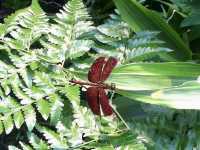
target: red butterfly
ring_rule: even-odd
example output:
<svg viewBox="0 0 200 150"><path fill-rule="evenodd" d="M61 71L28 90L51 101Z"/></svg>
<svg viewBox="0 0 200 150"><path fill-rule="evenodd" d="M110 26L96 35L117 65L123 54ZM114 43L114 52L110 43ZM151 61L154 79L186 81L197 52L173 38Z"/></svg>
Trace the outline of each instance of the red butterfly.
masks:
<svg viewBox="0 0 200 150"><path fill-rule="evenodd" d="M99 115L101 115L101 109L103 113L106 116L112 115L113 111L112 108L109 103L109 100L106 94L105 89L109 89L114 90L115 88L114 84L109 85L104 83L104 82L109 76L112 70L116 65L117 63L117 59L110 57L108 59L104 57L98 57L92 65L88 73L88 80L91 82L86 82L74 80L71 80L70 82L81 85L89 85L89 88L87 88L86 95L87 101L89 106L94 114Z"/></svg>

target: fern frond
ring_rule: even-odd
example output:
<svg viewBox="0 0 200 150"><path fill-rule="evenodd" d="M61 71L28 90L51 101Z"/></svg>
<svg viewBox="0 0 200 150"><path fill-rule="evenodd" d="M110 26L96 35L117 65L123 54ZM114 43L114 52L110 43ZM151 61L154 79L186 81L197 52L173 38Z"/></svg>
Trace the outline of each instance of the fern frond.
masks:
<svg viewBox="0 0 200 150"><path fill-rule="evenodd" d="M84 33L88 33L94 29L91 21L86 9L81 0L70 0L57 15L53 22L48 22L48 18L39 6L37 0L33 0L33 4L29 7L13 14L5 20L5 24L0 26L0 48L5 55L0 61L0 134L4 133L8 134L15 128L20 129L24 123L27 127L29 143L20 138L19 147L23 149L62 149L82 147L89 145L85 139L91 139L97 146L104 136L109 138L111 134L119 135L118 131L121 127L119 122L116 118L102 117L100 121L88 108L82 105L80 89L78 86L69 85L69 79L74 75L66 67L65 63L71 63L70 59L75 59L89 51L93 43L92 40L86 37L83 38ZM110 21L110 25L103 25L97 28L98 32L96 39L103 44L102 49L109 52L104 46L111 47L114 51L118 46L120 55L125 53L123 50L123 41L128 42L127 37L132 36L132 32L130 32L128 26L116 16L113 16L113 21ZM135 36L135 42L129 41L129 49L132 50L139 47L146 48L145 42L149 42L151 48L158 43L156 39L146 38L146 41L142 38ZM113 147L114 143L110 142L104 145L108 147ZM139 52L133 56L138 58L141 52ZM8 149L19 149L10 145ZM109 32L115 24L116 28ZM114 33L116 29L120 29L115 35Z"/></svg>
<svg viewBox="0 0 200 150"><path fill-rule="evenodd" d="M77 38L82 34L82 33L87 32L93 29L92 23L89 16L85 7L82 1L78 0L70 0L64 7L57 15L57 17L54 21L56 22L50 27L51 34L48 34L48 36L47 41L41 41L41 44L46 48L48 52L48 56L51 58L58 58L57 62L62 62L66 60L67 59L71 59L79 57L89 50L91 47L92 41L88 40L82 40Z"/></svg>
<svg viewBox="0 0 200 150"><path fill-rule="evenodd" d="M71 100L72 105L75 107L77 107L74 105L79 105L80 103L80 91L79 86L69 86L67 85L59 91L64 94L65 94L66 97L70 100Z"/></svg>
<svg viewBox="0 0 200 150"><path fill-rule="evenodd" d="M33 148L37 150L40 150L45 149L43 150L48 149L49 149L49 147L47 143L43 140L38 137L38 136L33 133L28 133L29 142L32 146Z"/></svg>
<svg viewBox="0 0 200 150"><path fill-rule="evenodd" d="M33 131L32 130L34 127L36 123L36 113L34 109L31 105L28 106L23 109L23 110L25 117L25 121L29 131Z"/></svg>
<svg viewBox="0 0 200 150"><path fill-rule="evenodd" d="M37 105L38 110L44 119L47 120L49 116L51 109L50 103L45 100L46 99L42 99L38 101L36 105Z"/></svg>
<svg viewBox="0 0 200 150"><path fill-rule="evenodd" d="M29 7L25 9L21 10L10 16L5 20L5 24L7 27L6 33L10 35L12 38L5 37L3 38L6 45L7 44L11 49L22 50L29 50L32 44L43 34L49 33L48 32L48 25L47 21L48 21L47 17L43 11L37 5L36 0L34 0L32 5Z"/></svg>
<svg viewBox="0 0 200 150"><path fill-rule="evenodd" d="M63 100L61 99L59 95L55 94L53 94L49 96L50 105L51 105L50 120L51 124L56 125L59 120L60 120L64 104L63 105Z"/></svg>
<svg viewBox="0 0 200 150"><path fill-rule="evenodd" d="M5 129L6 134L8 134L13 130L14 126L14 124L11 116L8 116L2 121Z"/></svg>
<svg viewBox="0 0 200 150"><path fill-rule="evenodd" d="M33 150L32 147L31 147L28 145L20 141L19 143L21 146L23 150Z"/></svg>
<svg viewBox="0 0 200 150"><path fill-rule="evenodd" d="M41 9L38 4L36 0L33 0L33 4L29 7L25 9L18 11L7 18L4 25L5 27L1 37L1 41L2 49L7 52L8 57L0 61L0 86L3 90L0 94L2 100L1 105L7 108L7 111L2 112L0 119L4 125L5 131L8 135L13 129L14 125L18 130L22 125L25 122L30 132L34 127L36 122L36 112L34 106L35 103L41 111L41 115L47 120L48 114L47 109L43 109L45 104L40 102L41 99L47 95L43 95L40 94L40 98L38 95L38 91L42 92L41 91L41 87L36 87L33 82L37 75L33 74L33 69L38 68L36 61L39 61L37 54L35 52L31 52L33 44L44 34L48 34L48 20L46 15Z"/></svg>
<svg viewBox="0 0 200 150"><path fill-rule="evenodd" d="M134 33L128 25L124 22L122 20L119 15L115 14L113 14L110 19L109 19L103 24L96 28L98 29L93 33L93 37L96 41L96 43L94 49L100 53L117 57L123 62L138 61L144 61L149 60L156 56L159 56L160 53L166 53L171 51L171 49L163 47L161 46L164 42L157 39L156 37L159 33L160 32L152 31L143 31L138 33Z"/></svg>
<svg viewBox="0 0 200 150"><path fill-rule="evenodd" d="M37 128L39 132L43 133L44 137L46 138L48 142L51 146L51 148L60 149L67 149L68 147L66 139L57 133L51 130L44 127L42 127L38 126Z"/></svg>

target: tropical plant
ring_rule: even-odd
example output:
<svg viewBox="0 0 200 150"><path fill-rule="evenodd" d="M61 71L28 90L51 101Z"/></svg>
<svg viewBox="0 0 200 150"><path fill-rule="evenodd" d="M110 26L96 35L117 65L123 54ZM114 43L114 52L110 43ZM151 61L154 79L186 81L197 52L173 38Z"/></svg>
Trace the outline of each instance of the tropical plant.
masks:
<svg viewBox="0 0 200 150"><path fill-rule="evenodd" d="M136 147L144 148L143 144L138 142L135 135L125 131L122 123L117 119L107 118L103 118L99 121L86 107L80 104L80 90L78 86L70 85L68 81L75 75L65 68L67 65L88 52L92 46L92 41L78 38L82 33L88 32L93 29L92 24L83 3L79 0L72 0L58 13L56 18L50 22L48 18L35 0L30 7L18 11L14 14L5 19L5 23L0 25L1 31L1 93L0 91L1 99L1 117L0 128L1 134L10 134L13 130L25 128L29 142L27 144L23 139L18 143L22 149L59 149L63 149L85 147L121 147ZM118 146L118 139L127 137L126 141ZM10 145L8 149L18 149L17 147ZM97 125L101 121L101 126ZM43 135L46 140L41 138ZM27 128L22 124L26 124Z"/></svg>
<svg viewBox="0 0 200 150"><path fill-rule="evenodd" d="M117 149L136 149L140 150L149 149L158 149L162 146L169 150L170 145L174 148L185 148L189 147L198 148L198 140L193 142L194 139L198 137L196 125L198 121L199 114L197 110L193 118L189 118L194 111L189 112L185 111L179 111L171 108L182 109L199 109L198 100L200 87L198 77L200 73L199 64L188 62L166 62L171 61L190 59L191 52L178 35L167 23L156 15L154 17L160 21L151 23L152 13L148 16L147 11L142 5L133 1L130 4L138 9L138 13L142 14L139 10L145 12L142 16L147 19L147 25L144 25L139 29L129 25L132 21L135 25L142 24L140 20L133 21L133 15L123 19L126 19L127 23L122 20L120 15L124 16L124 8L125 4L119 0L115 0L119 8L119 3L124 4L102 24L96 27L93 24L92 19L88 13L86 8L81 0L70 0L56 16L52 18L46 15L39 5L37 0L33 0L31 6L17 11L13 14L5 19L3 24L0 25L0 135L8 135L19 131L18 138L7 145L10 150L23 149ZM115 92L108 92L113 102L113 109L116 115L107 117L101 116L95 116L88 108L84 98L84 90L77 85L72 85L69 81L73 78L81 80L85 80L89 67L94 59L100 55L113 56L119 59L118 66L114 69L107 83L115 83L117 88ZM190 127L186 121L190 119L193 120ZM163 25L159 28L155 28L160 22ZM162 129L167 129L166 132L170 135L165 135ZM147 28L149 24L153 24L153 28ZM179 121L184 121L186 122L179 126ZM176 39L176 42L172 41L172 37ZM176 130L177 125L180 130ZM145 104L139 102L151 103ZM132 110L130 114L128 110ZM181 53L180 57L177 55ZM166 107L157 106L161 105Z"/></svg>

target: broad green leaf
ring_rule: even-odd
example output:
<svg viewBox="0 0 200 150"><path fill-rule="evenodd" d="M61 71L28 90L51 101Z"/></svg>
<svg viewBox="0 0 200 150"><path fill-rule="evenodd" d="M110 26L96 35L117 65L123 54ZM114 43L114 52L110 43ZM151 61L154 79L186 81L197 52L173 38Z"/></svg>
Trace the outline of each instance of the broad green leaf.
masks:
<svg viewBox="0 0 200 150"><path fill-rule="evenodd" d="M185 27L190 26L200 25L200 18L199 20L200 16L200 12L196 13L191 14L189 17L188 17L183 20L181 24L181 27Z"/></svg>
<svg viewBox="0 0 200 150"><path fill-rule="evenodd" d="M13 123L12 117L9 115L8 117L7 115L3 121L3 123L5 130L6 134L8 134L12 131L14 126Z"/></svg>
<svg viewBox="0 0 200 150"><path fill-rule="evenodd" d="M189 81L191 82L187 82L179 86L161 90L156 91L152 92L142 91L144 92L122 91L119 90L118 93L124 96L134 100L146 103L154 104L158 105L167 106L172 108L181 109L200 109L200 101L199 103L200 95L200 83L196 81Z"/></svg>
<svg viewBox="0 0 200 150"><path fill-rule="evenodd" d="M200 83L195 81L190 81L192 82L187 82L180 86L167 89L160 90L155 92L151 94L151 97L156 99L160 99L164 101L168 101L170 106L171 106L178 109L200 109L200 100L199 102L200 96Z"/></svg>
<svg viewBox="0 0 200 150"><path fill-rule="evenodd" d="M119 66L115 68L114 69L111 74L108 80L107 79L107 83L113 83L115 84L117 89L124 90L131 90L135 91L142 90L153 90L157 89L168 88L172 86L176 86L188 81L196 79L200 74L200 66L199 64L189 63L184 63L178 62L176 63L135 63L124 65Z"/></svg>
<svg viewBox="0 0 200 150"><path fill-rule="evenodd" d="M134 75L130 73L131 74L121 74L113 73L112 75L107 82L108 84L114 83L117 89L126 90L131 90L135 91L142 90L152 90L164 88L172 86L172 82L170 78L162 76L158 76L140 75Z"/></svg>
<svg viewBox="0 0 200 150"><path fill-rule="evenodd" d="M170 76L189 77L195 77L199 76L200 72L200 64L191 63L179 62L171 62L167 63L133 63L125 65L121 65L113 69L111 75L114 73L120 74L118 73L124 74L129 73L137 75L155 75Z"/></svg>
<svg viewBox="0 0 200 150"><path fill-rule="evenodd" d="M122 90L118 90L117 93L125 97L128 97L130 99L141 102L152 104L164 106L166 106L170 107L170 102L166 101L162 101L161 99L157 99L153 98L149 95L151 95L151 92L143 91L144 92L138 91L140 92L134 91L128 91Z"/></svg>
<svg viewBox="0 0 200 150"><path fill-rule="evenodd" d="M176 58L180 60L186 60L191 58L191 52L189 48L185 45L183 41L178 34L174 31L172 27L171 27L155 12L148 9L143 6L138 2L135 0L114 0L115 3L122 17L130 26L135 32L146 30L148 30L161 31L161 32L158 37L162 40L166 42L165 45L166 46L174 50L172 53L174 53Z"/></svg>
<svg viewBox="0 0 200 150"><path fill-rule="evenodd" d="M49 102L46 100L42 99L37 102L37 106L38 110L44 119L47 120L49 116L51 110Z"/></svg>
<svg viewBox="0 0 200 150"><path fill-rule="evenodd" d="M36 123L36 114L34 108L30 105L26 107L25 107L23 111L24 111L26 125L27 125L29 131L33 131L32 130L34 127Z"/></svg>

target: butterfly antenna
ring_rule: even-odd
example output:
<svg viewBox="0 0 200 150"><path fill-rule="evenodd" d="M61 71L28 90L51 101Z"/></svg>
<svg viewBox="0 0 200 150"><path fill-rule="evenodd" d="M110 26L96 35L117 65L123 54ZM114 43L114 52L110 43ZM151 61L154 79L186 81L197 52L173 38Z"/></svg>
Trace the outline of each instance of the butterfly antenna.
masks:
<svg viewBox="0 0 200 150"><path fill-rule="evenodd" d="M121 120L128 130L130 130L130 128L123 118L117 110L113 105L111 105L114 112L120 120ZM111 102L114 96L115 92L113 89L111 96L110 100L111 98Z"/></svg>

